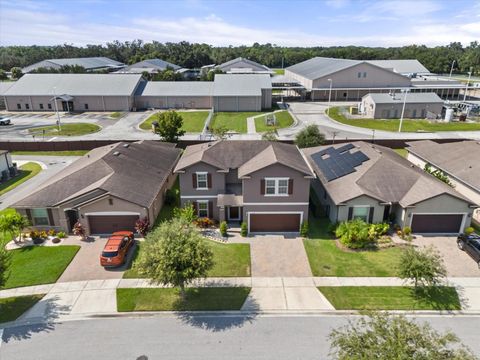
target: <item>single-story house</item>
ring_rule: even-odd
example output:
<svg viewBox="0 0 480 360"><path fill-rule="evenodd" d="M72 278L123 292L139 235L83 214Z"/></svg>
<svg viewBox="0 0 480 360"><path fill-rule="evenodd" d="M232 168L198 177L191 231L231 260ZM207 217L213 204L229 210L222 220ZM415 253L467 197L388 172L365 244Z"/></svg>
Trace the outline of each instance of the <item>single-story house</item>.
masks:
<svg viewBox="0 0 480 360"><path fill-rule="evenodd" d="M299 233L301 223L308 220L310 181L315 176L299 149L294 145L277 142L259 141L225 140L188 146L183 154L174 171L179 177L182 206L193 203L197 216L236 223L247 222L248 232L263 233L292 232Z"/></svg>
<svg viewBox="0 0 480 360"><path fill-rule="evenodd" d="M407 159L422 169L428 164L432 170L439 170L449 178L456 191L480 206L480 141L463 141L440 144L430 140L423 140L421 141L409 142L407 148L408 154ZM474 213L474 218L480 223L480 211L478 208Z"/></svg>
<svg viewBox="0 0 480 360"><path fill-rule="evenodd" d="M25 74L3 93L7 111L55 111L57 106L59 111L131 111L134 107L134 96L143 80L141 74Z"/></svg>
<svg viewBox="0 0 480 360"><path fill-rule="evenodd" d="M411 227L414 233L437 234L458 234L470 225L473 212L478 205L446 184L415 166L391 149L361 141L351 143L302 149L318 178L312 184L317 198L330 220L334 223L360 218L369 223L378 223L390 220L401 227Z"/></svg>
<svg viewBox="0 0 480 360"><path fill-rule="evenodd" d="M84 68L88 71L94 71L107 70L111 71L122 68L126 65L116 60L110 59L106 57L87 57L85 58L74 58L52 59L43 60L41 61L23 68L21 72L25 74L40 68L44 68L58 70L65 66L80 66Z"/></svg>
<svg viewBox="0 0 480 360"><path fill-rule="evenodd" d="M180 157L181 151L173 144L156 141L141 141L132 143L118 143L97 148L91 151L42 184L37 190L11 206L28 218L34 227L40 229L55 229L70 232L77 221L83 224L88 234L108 234L120 230L134 230L135 222L146 217L152 225L163 206L165 193L174 184L176 176L172 172Z"/></svg>
<svg viewBox="0 0 480 360"><path fill-rule="evenodd" d="M421 93L399 93L391 92L390 94L382 93L369 93L363 97L359 109L359 113L369 118L380 119L393 118L400 118L405 100L404 118L417 118L426 119L424 118L436 119L441 117L444 102L435 92Z"/></svg>
<svg viewBox="0 0 480 360"><path fill-rule="evenodd" d="M266 66L251 60L239 57L216 66L215 68L224 72L228 74L264 74L273 75L275 72Z"/></svg>

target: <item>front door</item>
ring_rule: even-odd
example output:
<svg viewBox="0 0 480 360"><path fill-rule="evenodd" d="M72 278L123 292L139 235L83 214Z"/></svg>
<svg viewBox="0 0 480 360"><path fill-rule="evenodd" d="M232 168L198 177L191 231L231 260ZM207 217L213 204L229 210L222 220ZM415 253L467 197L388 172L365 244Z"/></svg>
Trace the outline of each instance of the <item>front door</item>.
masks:
<svg viewBox="0 0 480 360"><path fill-rule="evenodd" d="M62 105L63 111L68 112L73 112L74 110L74 106L72 101L62 101Z"/></svg>
<svg viewBox="0 0 480 360"><path fill-rule="evenodd" d="M229 207L229 220L240 220L240 208L238 207Z"/></svg>
<svg viewBox="0 0 480 360"><path fill-rule="evenodd" d="M78 211L73 209L72 209L64 211L69 224L69 232L71 232L72 231L74 226L78 220Z"/></svg>

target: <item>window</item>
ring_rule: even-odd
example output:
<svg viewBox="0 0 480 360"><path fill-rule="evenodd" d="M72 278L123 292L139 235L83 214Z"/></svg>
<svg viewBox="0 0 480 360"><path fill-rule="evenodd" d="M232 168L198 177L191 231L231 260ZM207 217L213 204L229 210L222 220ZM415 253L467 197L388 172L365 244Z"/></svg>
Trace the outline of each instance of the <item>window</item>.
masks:
<svg viewBox="0 0 480 360"><path fill-rule="evenodd" d="M25 104L25 107L27 110L30 109L30 105L29 104Z"/></svg>
<svg viewBox="0 0 480 360"><path fill-rule="evenodd" d="M43 104L41 103L40 102L39 107L42 111L44 108Z"/></svg>
<svg viewBox="0 0 480 360"><path fill-rule="evenodd" d="M362 74L361 72L358 72L357 75L358 78L361 78Z"/></svg>
<svg viewBox="0 0 480 360"><path fill-rule="evenodd" d="M84 108L85 110L89 110L89 105L88 104L84 104Z"/></svg>
<svg viewBox="0 0 480 360"><path fill-rule="evenodd" d="M17 109L20 110L21 110L21 104L17 104Z"/></svg>
<svg viewBox="0 0 480 360"><path fill-rule="evenodd" d="M360 219L366 222L368 222L368 218L370 209L370 207L366 206L360 206L358 207L354 207L353 210L353 219Z"/></svg>
<svg viewBox="0 0 480 360"><path fill-rule="evenodd" d="M288 196L289 179L287 178L268 178L266 179L265 180L265 195L270 196Z"/></svg>
<svg viewBox="0 0 480 360"><path fill-rule="evenodd" d="M31 214L33 225L49 225L48 211L44 208L41 208L37 209L33 209L31 210Z"/></svg>
<svg viewBox="0 0 480 360"><path fill-rule="evenodd" d="M367 74L367 72L363 72L363 78L366 78Z"/></svg>
<svg viewBox="0 0 480 360"><path fill-rule="evenodd" d="M197 203L197 207L198 217L209 217L208 208L208 201L198 201Z"/></svg>
<svg viewBox="0 0 480 360"><path fill-rule="evenodd" d="M52 108L52 104L49 103L47 106L50 111Z"/></svg>
<svg viewBox="0 0 480 360"><path fill-rule="evenodd" d="M204 189L202 190L208 189L208 173L204 172L198 172L196 173L197 185L197 189Z"/></svg>

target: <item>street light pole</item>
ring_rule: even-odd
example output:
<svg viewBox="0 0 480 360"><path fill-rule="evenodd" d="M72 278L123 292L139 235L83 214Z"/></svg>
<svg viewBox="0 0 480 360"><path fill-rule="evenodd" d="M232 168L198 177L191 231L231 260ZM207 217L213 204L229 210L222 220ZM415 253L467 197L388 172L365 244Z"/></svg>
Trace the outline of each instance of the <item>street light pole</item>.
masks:
<svg viewBox="0 0 480 360"><path fill-rule="evenodd" d="M453 60L451 66L451 68L449 76L451 79L452 76L453 68L456 61L457 60Z"/></svg>
<svg viewBox="0 0 480 360"><path fill-rule="evenodd" d="M400 121L399 126L398 132L401 132L403 121L404 113L406 104L406 100L407 94L409 91L408 89L405 89L401 91L404 92L404 99L402 109Z"/></svg>
<svg viewBox="0 0 480 360"><path fill-rule="evenodd" d="M332 86L333 82L332 79L329 78L328 80L330 83L329 91L328 106L327 113L329 116L329 114L331 99Z"/></svg>
<svg viewBox="0 0 480 360"><path fill-rule="evenodd" d="M54 97L53 97L55 109L57 117L57 123L58 131L62 131L61 130L60 118L58 110L57 101L55 90L57 88L53 87L53 93Z"/></svg>
<svg viewBox="0 0 480 360"><path fill-rule="evenodd" d="M467 93L469 84L471 77L472 71L469 71L468 73L469 75L466 85L463 101L464 102L466 101Z"/></svg>

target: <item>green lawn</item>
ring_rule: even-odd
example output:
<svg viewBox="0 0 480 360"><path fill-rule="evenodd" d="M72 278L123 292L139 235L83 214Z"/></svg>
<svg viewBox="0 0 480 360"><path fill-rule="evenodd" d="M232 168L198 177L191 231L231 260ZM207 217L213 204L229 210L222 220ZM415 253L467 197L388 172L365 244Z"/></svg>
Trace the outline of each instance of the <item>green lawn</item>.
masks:
<svg viewBox="0 0 480 360"><path fill-rule="evenodd" d="M24 296L5 298L0 299L0 323L8 322L16 320L20 316L34 305L43 298L44 294L39 295L34 295Z"/></svg>
<svg viewBox="0 0 480 360"><path fill-rule="evenodd" d="M402 132L410 132L425 131L429 132L442 131L469 131L480 130L480 123L463 123L457 122L443 123L441 122L435 123L425 120L415 120L403 119ZM398 131L399 125L399 119L348 119L343 115L340 112L338 107L332 107L330 110L330 117L339 122L349 125L365 128L379 130L391 131L395 132Z"/></svg>
<svg viewBox="0 0 480 360"><path fill-rule="evenodd" d="M284 75L285 71L284 69L280 69L276 68L278 69L272 69L275 73L277 75Z"/></svg>
<svg viewBox="0 0 480 360"><path fill-rule="evenodd" d="M231 310L240 310L250 291L251 288L237 287L235 288L188 288L186 291L186 298L182 300L177 289L167 288L155 288L117 289L117 309L119 312L138 311L208 311Z"/></svg>
<svg viewBox="0 0 480 360"><path fill-rule="evenodd" d="M120 119L118 118L122 117L123 113L121 112L114 112L110 114L110 118L115 119Z"/></svg>
<svg viewBox="0 0 480 360"><path fill-rule="evenodd" d="M206 119L208 116L208 111L179 111L178 113L182 116L183 120L183 124L182 129L187 132L202 132ZM151 126L152 122L157 120L157 114L153 114L143 122L139 125L142 130L151 131Z"/></svg>
<svg viewBox="0 0 480 360"><path fill-rule="evenodd" d="M215 113L211 123L210 128L213 128L217 126L224 126L229 130L234 131L240 133L247 133L247 118L267 113L265 112L218 112Z"/></svg>
<svg viewBox="0 0 480 360"><path fill-rule="evenodd" d="M206 240L208 245L211 247L214 255L214 266L207 276L212 277L246 277L251 276L251 270L250 266L251 262L250 257L250 244L226 244L214 242L215 241ZM144 276L139 273L136 266L136 261L142 248L142 243L138 241L132 261L128 269L124 274L122 278L144 278Z"/></svg>
<svg viewBox="0 0 480 360"><path fill-rule="evenodd" d="M256 132L265 132L272 129L277 128L277 129L284 128L291 126L294 122L294 120L290 114L287 110L282 111L278 112L275 113L277 124L276 126L267 126L265 123L265 116L262 116L255 119Z"/></svg>
<svg viewBox="0 0 480 360"><path fill-rule="evenodd" d="M305 239L304 244L312 272L314 276L360 277L385 277L396 276L396 268L402 249L397 247L379 250L374 250L354 252L343 251L336 246L335 241L327 232L329 222L327 218L311 218L309 222L310 230L310 239Z"/></svg>
<svg viewBox="0 0 480 360"><path fill-rule="evenodd" d="M337 310L460 310L461 307L458 295L454 287L448 287L430 288L419 294L415 294L412 287L389 287L367 286L362 287L350 286L342 287L319 287L319 289Z"/></svg>
<svg viewBox="0 0 480 360"><path fill-rule="evenodd" d="M73 259L80 247L78 246L56 246L52 247L36 246L31 246L20 249L9 251L11 255L9 270L9 275L7 275L7 280L3 288L5 289L12 288L52 283L56 282L65 269Z"/></svg>
<svg viewBox="0 0 480 360"><path fill-rule="evenodd" d="M21 155L52 156L82 156L89 152L89 150L74 150L72 151L14 151L10 153L13 155Z"/></svg>
<svg viewBox="0 0 480 360"><path fill-rule="evenodd" d="M94 133L99 131L102 129L97 125L89 123L68 123L60 125L62 130L58 131L58 126L54 125L42 127L38 127L29 129L29 133L32 135L40 136L40 137L44 135L49 137L54 136L79 136ZM42 132L45 131L45 134Z"/></svg>
<svg viewBox="0 0 480 360"><path fill-rule="evenodd" d="M408 151L406 149L402 148L398 149L392 149L396 152L403 157L406 158L408 154Z"/></svg>
<svg viewBox="0 0 480 360"><path fill-rule="evenodd" d="M5 182L0 185L0 196L12 190L21 184L25 182L39 173L42 169L40 165L36 163L32 162L28 162L23 165L19 168L19 175Z"/></svg>

